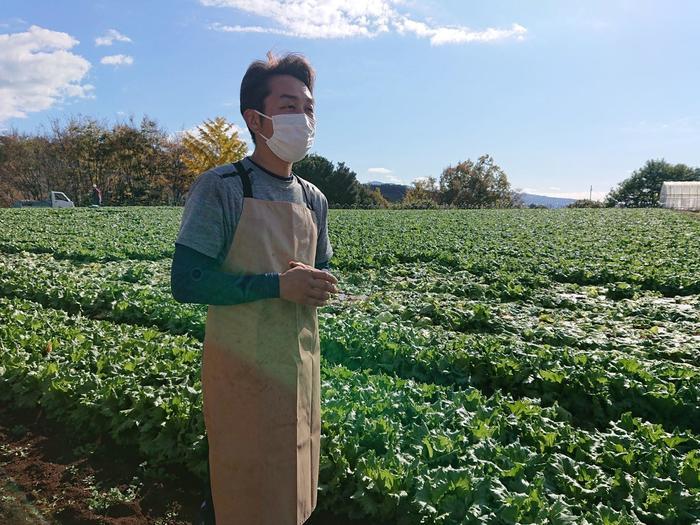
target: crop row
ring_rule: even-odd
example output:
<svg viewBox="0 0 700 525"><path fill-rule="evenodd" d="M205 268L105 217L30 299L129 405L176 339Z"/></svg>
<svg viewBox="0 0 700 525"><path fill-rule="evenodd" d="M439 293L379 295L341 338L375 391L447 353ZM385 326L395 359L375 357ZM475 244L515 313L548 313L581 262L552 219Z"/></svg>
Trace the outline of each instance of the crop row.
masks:
<svg viewBox="0 0 700 525"><path fill-rule="evenodd" d="M530 301L518 301L503 303L471 300L443 293L386 290L375 292L365 304L367 309L390 313L405 322L420 326L436 326L457 332L504 334L532 343L599 351L615 351L646 358L656 357L663 360L694 364L700 359L700 296L696 295L671 298L657 297L648 293L635 299L612 300L575 293L558 294L556 288L547 294L539 293ZM598 292L587 287L588 294Z"/></svg>
<svg viewBox="0 0 700 525"><path fill-rule="evenodd" d="M446 284L465 279L463 275L436 276L433 269L404 268L385 272L338 273L344 291L371 297L368 307L390 312L418 326L437 326L453 331L509 334L528 342L595 350L616 350L643 357L695 364L700 356L700 321L700 296L661 297L649 292L632 299L611 300L600 287L572 285L550 285L547 290L538 290L527 300L500 302L481 297L462 296L444 291ZM49 254L4 254L0 259L0 295L22 297L71 312L81 311L93 317L106 316L115 321L155 325L175 333L188 333L202 339L204 307L174 303L169 290L170 262L126 261L83 264L53 259Z"/></svg>
<svg viewBox="0 0 700 525"><path fill-rule="evenodd" d="M418 327L402 321L378 305L375 310L356 310L339 315L325 313L320 316L323 355L326 359L356 369L367 369L454 387L472 386L487 392L501 390L517 397L539 398L547 405L557 404L561 410L567 412L576 425L602 427L629 410L636 416L661 424L670 429L675 427L700 432L700 368L689 364L631 356L615 351L595 351L528 343L503 334L458 334L434 327Z"/></svg>
<svg viewBox="0 0 700 525"><path fill-rule="evenodd" d="M449 271L465 271L503 285L502 293L518 297L524 282L526 287L540 279L591 285L614 285L613 292L625 297L636 289L655 290L668 296L700 293L700 242L700 223L688 217L657 210L463 210L432 212L331 210L329 230L335 253L332 266L343 271L389 267L402 263L433 263ZM177 208L113 208L109 209L43 210L4 210L0 217L0 251L10 253L25 251L52 254L58 258L92 261L134 259L159 260L171 257L182 210Z"/></svg>
<svg viewBox="0 0 700 525"><path fill-rule="evenodd" d="M181 208L137 208L117 208L33 209L7 209L0 212L0 251L7 253L27 252L52 254L55 258L85 261L110 261L127 259L142 260L158 260L171 257L182 212Z"/></svg>
<svg viewBox="0 0 700 525"><path fill-rule="evenodd" d="M85 264L76 264L69 261L56 261L46 254L19 254L0 256L0 296L22 298L38 302L47 307L64 310L69 313L81 313L93 318L110 320L116 322L158 327L173 334L187 334L200 340L204 339L205 306L176 303L167 287L156 277L163 269L161 263L146 263L120 262Z"/></svg>
<svg viewBox="0 0 700 525"><path fill-rule="evenodd" d="M499 305L511 312L492 312L488 306L478 303L468 308L458 303L436 308L434 302L399 302L392 294L375 294L369 300L354 306L336 306L321 311L322 350L325 359L354 368L363 368L453 387L474 386L490 393L500 389L518 397L537 397L548 405L557 402L561 408L569 412L575 424L603 427L626 411L670 428L678 427L700 432L700 369L688 363L697 363L697 349L693 352L689 343L674 360L649 358L646 349L635 352L606 349L576 348L576 337L554 339L562 345L557 347L541 343L554 338L549 320L533 329L522 323L522 334L512 322L504 321L519 304ZM105 270L73 265L74 271L66 271L66 263L48 264L45 256L5 257L0 260L0 295L34 300L45 306L118 322L157 327L170 333L188 334L202 341L204 329L204 307L176 303L164 287L130 283L105 277ZM451 322L477 333L456 333L449 330ZM112 277L123 277L120 267L112 268Z"/></svg>
<svg viewBox="0 0 700 525"><path fill-rule="evenodd" d="M667 431L624 414L605 430L588 432L571 427L554 408L543 408L528 400L517 400L498 394L487 397L470 388L455 392L447 388L325 365L322 372L323 428L320 486L322 505L352 516L404 524L462 524L465 518L498 523L692 523L700 518L700 444L693 435ZM19 407L40 405L48 416L80 431L81 439L90 439L104 432L121 445L134 446L153 465L182 463L201 476L205 467L199 369L201 347L197 341L148 329L85 319L25 301L0 299L0 399Z"/></svg>
<svg viewBox="0 0 700 525"><path fill-rule="evenodd" d="M336 250L336 265L345 269L390 267L400 263L437 263L448 271L465 270L475 275L497 272L542 276L555 281L594 285L621 283L649 290L656 290L670 296L700 293L700 242L700 223L692 218L662 210L462 210L426 212L404 211L369 213L358 211L346 211L336 214L329 230Z"/></svg>

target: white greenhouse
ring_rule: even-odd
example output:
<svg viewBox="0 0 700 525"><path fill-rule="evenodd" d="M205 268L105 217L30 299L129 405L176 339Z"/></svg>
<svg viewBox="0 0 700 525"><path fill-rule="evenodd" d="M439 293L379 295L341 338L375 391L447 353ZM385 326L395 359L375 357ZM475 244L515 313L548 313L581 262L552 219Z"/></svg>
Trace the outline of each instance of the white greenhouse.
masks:
<svg viewBox="0 0 700 525"><path fill-rule="evenodd" d="M700 181L664 181L661 189L659 199L661 205L665 208L669 208L679 210L696 211L700 211Z"/></svg>

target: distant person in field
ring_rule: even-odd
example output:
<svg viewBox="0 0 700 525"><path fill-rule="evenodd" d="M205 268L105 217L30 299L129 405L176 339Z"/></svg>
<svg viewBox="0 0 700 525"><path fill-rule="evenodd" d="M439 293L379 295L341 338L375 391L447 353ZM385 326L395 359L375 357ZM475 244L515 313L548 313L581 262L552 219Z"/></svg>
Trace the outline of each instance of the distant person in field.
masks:
<svg viewBox="0 0 700 525"><path fill-rule="evenodd" d="M96 184L93 184L92 189L92 204L97 206L101 206L102 202L102 195L101 191L97 186Z"/></svg>
<svg viewBox="0 0 700 525"><path fill-rule="evenodd" d="M252 155L236 163L219 166L200 175L189 192L175 246L171 278L172 295L180 302L208 304L202 373L204 416L208 436L211 496L202 503L200 523L213 523L212 508L218 525L298 525L304 523L316 507L319 468L320 416L320 351L316 307L325 305L337 291L337 280L328 270L333 251L328 238L327 201L319 188L293 174L291 165L305 157L313 142L315 130L313 89L315 74L307 59L294 53L278 58L269 53L266 60L253 62L243 76L240 93L240 110L256 146Z"/></svg>

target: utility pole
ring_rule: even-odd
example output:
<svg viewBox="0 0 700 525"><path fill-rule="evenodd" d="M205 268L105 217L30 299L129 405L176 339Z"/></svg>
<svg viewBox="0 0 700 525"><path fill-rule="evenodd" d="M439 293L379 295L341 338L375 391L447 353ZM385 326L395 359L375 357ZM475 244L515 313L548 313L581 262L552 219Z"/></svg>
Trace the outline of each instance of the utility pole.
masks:
<svg viewBox="0 0 700 525"><path fill-rule="evenodd" d="M589 200L592 201L592 185L590 186L589 195Z"/></svg>

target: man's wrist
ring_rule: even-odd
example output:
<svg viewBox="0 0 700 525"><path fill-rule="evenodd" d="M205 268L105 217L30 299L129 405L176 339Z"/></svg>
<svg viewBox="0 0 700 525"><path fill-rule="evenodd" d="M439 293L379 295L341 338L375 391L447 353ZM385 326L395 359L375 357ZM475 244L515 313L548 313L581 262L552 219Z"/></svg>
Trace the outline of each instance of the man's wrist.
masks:
<svg viewBox="0 0 700 525"><path fill-rule="evenodd" d="M267 298L280 298L280 274L276 272L265 273L265 275Z"/></svg>

